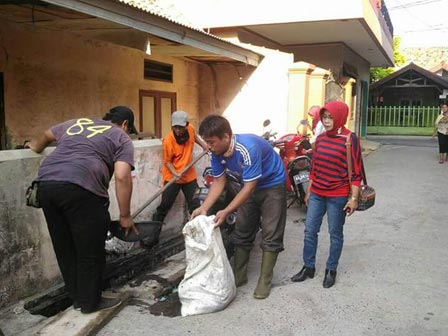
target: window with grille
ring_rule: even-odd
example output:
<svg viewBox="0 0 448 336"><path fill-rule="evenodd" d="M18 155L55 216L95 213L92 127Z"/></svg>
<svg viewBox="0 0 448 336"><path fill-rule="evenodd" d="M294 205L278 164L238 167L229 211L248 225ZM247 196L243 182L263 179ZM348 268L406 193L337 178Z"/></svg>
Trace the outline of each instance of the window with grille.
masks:
<svg viewBox="0 0 448 336"><path fill-rule="evenodd" d="M150 60L144 60L144 78L147 79L153 80L173 82L173 65L154 61Z"/></svg>

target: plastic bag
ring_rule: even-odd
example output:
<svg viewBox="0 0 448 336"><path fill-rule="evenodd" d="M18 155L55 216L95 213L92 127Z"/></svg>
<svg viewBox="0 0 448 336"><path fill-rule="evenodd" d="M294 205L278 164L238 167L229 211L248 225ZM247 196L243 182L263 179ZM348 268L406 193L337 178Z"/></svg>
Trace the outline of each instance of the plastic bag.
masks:
<svg viewBox="0 0 448 336"><path fill-rule="evenodd" d="M183 231L186 247L186 258L187 266L184 277L179 286L178 292L180 301L182 305L181 310L182 316L185 316L215 312L223 309L235 298L236 292L236 288L233 273L224 248L219 228L215 228L213 220L214 216L198 216L186 224Z"/></svg>

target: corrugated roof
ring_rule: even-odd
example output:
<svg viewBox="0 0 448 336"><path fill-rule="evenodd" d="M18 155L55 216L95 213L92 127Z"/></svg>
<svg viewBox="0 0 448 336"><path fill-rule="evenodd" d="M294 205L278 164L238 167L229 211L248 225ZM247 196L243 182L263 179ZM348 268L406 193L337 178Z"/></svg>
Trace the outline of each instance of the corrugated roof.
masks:
<svg viewBox="0 0 448 336"><path fill-rule="evenodd" d="M144 11L152 14L156 14L160 16L171 20L174 22L188 26L194 29L192 22L185 16L185 14L178 10L175 4L172 0L120 0L120 2L127 4Z"/></svg>
<svg viewBox="0 0 448 336"><path fill-rule="evenodd" d="M186 16L175 7L175 3L169 0L114 0L138 9L176 24L189 29L199 32L203 34L232 45L236 45L215 35L209 33L200 28L196 27L191 23ZM237 45L237 47L244 48L238 45Z"/></svg>
<svg viewBox="0 0 448 336"><path fill-rule="evenodd" d="M442 70L442 69L448 71L448 62L443 60L442 62L441 62L437 65L430 69L430 71L435 73L436 72Z"/></svg>
<svg viewBox="0 0 448 336"><path fill-rule="evenodd" d="M378 81L370 85L370 89L375 89L396 78L408 71L413 70L428 78L432 80L439 85L445 87L443 88L448 88L448 81L440 76L437 75L430 71L420 67L412 62L401 69Z"/></svg>

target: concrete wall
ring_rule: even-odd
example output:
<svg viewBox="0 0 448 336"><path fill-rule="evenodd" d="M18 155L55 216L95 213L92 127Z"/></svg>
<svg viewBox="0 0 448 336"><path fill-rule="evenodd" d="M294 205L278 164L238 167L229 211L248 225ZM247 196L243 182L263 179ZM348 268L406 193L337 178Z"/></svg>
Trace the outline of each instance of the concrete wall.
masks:
<svg viewBox="0 0 448 336"><path fill-rule="evenodd" d="M29 150L20 150L0 151L0 308L28 296L36 294L48 288L53 284L61 281L59 271L54 254L42 210L25 206L25 191L27 187L36 176L41 160L53 150L49 148L44 151L43 155L38 155ZM134 188L132 198L132 212L142 206L161 186L161 176L159 172L161 165L161 140L142 140L134 142L136 168L133 174ZM187 220L183 195L180 193L179 197L168 215L160 237L161 242L180 234L184 224ZM109 190L111 201L110 211L112 219L118 219L119 213L115 197L115 186L113 178ZM153 211L160 201L159 197L137 218L142 220L150 219ZM209 159L205 157L196 166L199 177ZM194 154L199 154L202 150L197 146Z"/></svg>
<svg viewBox="0 0 448 336"><path fill-rule="evenodd" d="M228 32L228 35L220 35L220 37L265 56L257 68L227 64L217 64L206 67L201 67L200 76L200 81L203 86L200 92L201 118L212 112L224 115L230 122L235 133L249 133L262 134L263 128L262 124L265 119L270 119L272 123L269 127L281 134L285 133L287 129L288 91L288 69L294 60L292 54L285 53L270 49L251 45L239 42L235 32ZM205 103L209 99L209 106Z"/></svg>
<svg viewBox="0 0 448 336"><path fill-rule="evenodd" d="M235 133L243 133L247 132L261 134L263 130L262 124L265 119L270 119L272 124L268 127L280 135L296 132L300 121L307 118L307 112L312 105L322 105L330 99L338 99L343 100L349 105L351 114L347 124L351 129L355 130L358 107L356 97L352 97L352 81L346 82L344 86L337 83L341 76L344 61L356 68L361 79L369 79L368 64L341 43L322 46L311 46L291 48L289 53L281 52L273 49L251 45L240 41L241 32L231 29L223 29L218 32L220 37L264 55L264 59L256 69L225 64L218 64L207 67L202 66L200 72L200 83L207 83L200 92L200 106L204 109L199 112L201 119L211 111L227 116ZM300 60L316 60L313 64Z"/></svg>
<svg viewBox="0 0 448 336"><path fill-rule="evenodd" d="M188 112L195 126L199 109L199 64L182 58L177 58L160 55L148 55L142 51L96 40L85 39L73 34L46 30L36 27L28 28L0 20L0 72L4 72L6 125L14 144L20 144L38 134L55 123L82 116L102 117L109 108L116 105L128 105L134 112L138 122L139 100L139 90L152 90L177 92L177 108ZM143 64L145 58L172 64L174 71L174 79L172 83L143 79Z"/></svg>
<svg viewBox="0 0 448 336"><path fill-rule="evenodd" d="M342 76L342 71L344 62L356 69L360 80L369 81L370 76L369 73L370 64L343 44L341 42L329 45L321 45L297 47L292 47L287 50L293 53L295 62L302 61L309 62L319 67L326 69L331 70L334 76L338 79Z"/></svg>

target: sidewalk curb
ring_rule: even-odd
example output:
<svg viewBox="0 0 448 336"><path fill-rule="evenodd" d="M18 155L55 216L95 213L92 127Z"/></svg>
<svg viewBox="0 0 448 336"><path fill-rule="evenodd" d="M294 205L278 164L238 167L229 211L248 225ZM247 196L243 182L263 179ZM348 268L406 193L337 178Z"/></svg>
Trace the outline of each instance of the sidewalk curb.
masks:
<svg viewBox="0 0 448 336"><path fill-rule="evenodd" d="M381 146L381 144L377 142L370 141L365 139L361 139L361 149L363 156L367 156L373 152L377 151Z"/></svg>
<svg viewBox="0 0 448 336"><path fill-rule="evenodd" d="M64 311L55 316L55 318L48 322L40 329L35 333L33 335L45 336L62 335L83 336L94 335L116 315L120 310L124 308L130 297L130 293L122 293L113 296L121 299L122 303L118 306L112 309L97 312L89 314L83 314L79 311L75 310L72 306Z"/></svg>

